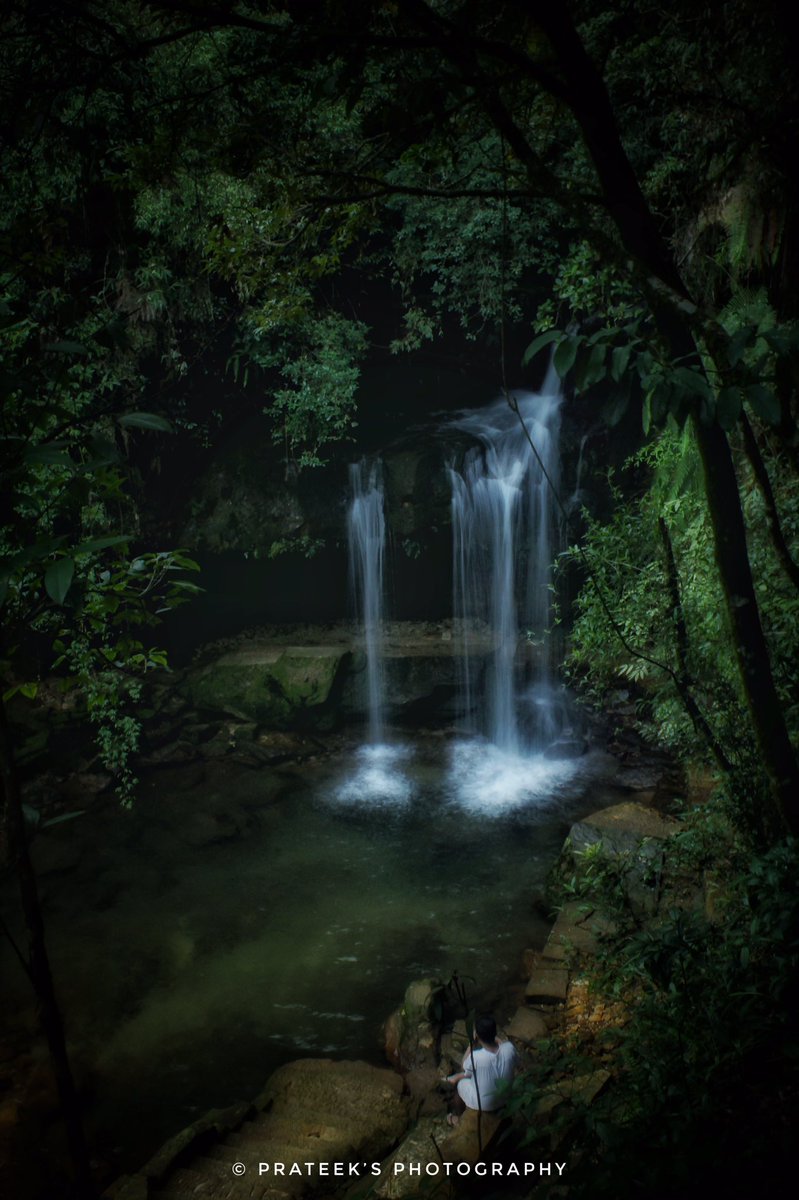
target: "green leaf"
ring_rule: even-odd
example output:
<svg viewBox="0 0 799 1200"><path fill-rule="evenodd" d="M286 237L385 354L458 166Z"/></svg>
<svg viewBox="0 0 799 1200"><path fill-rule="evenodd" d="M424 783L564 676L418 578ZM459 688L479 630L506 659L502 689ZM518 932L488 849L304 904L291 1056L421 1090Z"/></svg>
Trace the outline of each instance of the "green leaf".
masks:
<svg viewBox="0 0 799 1200"><path fill-rule="evenodd" d="M119 424L125 427L145 429L150 431L173 432L173 428L169 421L159 415L147 412L131 412L118 417Z"/></svg>
<svg viewBox="0 0 799 1200"><path fill-rule="evenodd" d="M46 828L72 820L80 816L85 814L85 810L77 810L61 814L57 816L41 822L41 828Z"/></svg>
<svg viewBox="0 0 799 1200"><path fill-rule="evenodd" d="M730 337L727 349L727 356L730 366L735 367L739 362L746 347L752 340L757 330L757 326L751 324L747 324L736 331Z"/></svg>
<svg viewBox="0 0 799 1200"><path fill-rule="evenodd" d="M644 396L642 408L642 425L644 434L648 435L650 430L652 418L651 407L654 389L650 389Z"/></svg>
<svg viewBox="0 0 799 1200"><path fill-rule="evenodd" d="M603 417L608 426L613 427L619 423L626 412L629 404L629 396L625 390L619 390L605 406L603 410Z"/></svg>
<svg viewBox="0 0 799 1200"><path fill-rule="evenodd" d="M684 390L708 400L712 398L712 391L705 376L698 371L685 367L678 367L672 373L671 379L674 385Z"/></svg>
<svg viewBox="0 0 799 1200"><path fill-rule="evenodd" d="M73 340L60 340L49 344L44 348L50 352L71 355L84 355L88 354L88 349L82 344Z"/></svg>
<svg viewBox="0 0 799 1200"><path fill-rule="evenodd" d="M94 539L81 543L72 550L73 554L93 553L116 545L128 543L132 540L131 535L117 535Z"/></svg>
<svg viewBox="0 0 799 1200"><path fill-rule="evenodd" d="M550 330L537 336L527 348L522 358L522 367L527 366L532 359L544 347L559 339L563 336L561 331L557 330Z"/></svg>
<svg viewBox="0 0 799 1200"><path fill-rule="evenodd" d="M60 440L46 444L29 448L24 455L24 461L29 464L58 465L72 468L75 464L66 449L70 442Z"/></svg>
<svg viewBox="0 0 799 1200"><path fill-rule="evenodd" d="M752 409L757 415L770 424L776 425L780 422L781 412L779 403L772 391L761 384L754 384L746 387L746 398Z"/></svg>
<svg viewBox="0 0 799 1200"><path fill-rule="evenodd" d="M716 414L718 422L725 431L731 430L739 418L742 406L741 390L737 387L726 387L719 392L717 397Z"/></svg>
<svg viewBox="0 0 799 1200"><path fill-rule="evenodd" d="M40 811L27 803L23 803L21 807L25 820L29 827L36 829L41 821L41 815Z"/></svg>
<svg viewBox="0 0 799 1200"><path fill-rule="evenodd" d="M564 379L573 367L578 349L582 339L579 335L565 338L558 346L554 353L553 364L560 378Z"/></svg>
<svg viewBox="0 0 799 1200"><path fill-rule="evenodd" d="M201 569L200 565L192 558L182 552L176 551L172 556L174 562L177 568L184 570L190 570L199 572Z"/></svg>
<svg viewBox="0 0 799 1200"><path fill-rule="evenodd" d="M777 327L762 331L760 335L777 354L782 356L790 354L792 350L796 349L799 342L799 325L794 324L790 326Z"/></svg>
<svg viewBox="0 0 799 1200"><path fill-rule="evenodd" d="M33 682L29 682L19 685L19 692L28 699L33 699L36 697L38 690L38 683L34 681Z"/></svg>
<svg viewBox="0 0 799 1200"><path fill-rule="evenodd" d="M631 353L633 348L632 344L628 344L614 348L612 353L611 372L610 370L611 377L614 382L620 382L627 369Z"/></svg>
<svg viewBox="0 0 799 1200"><path fill-rule="evenodd" d="M63 604L70 587L74 574L74 561L70 558L64 557L58 559L49 566L45 574L45 587L49 596L57 604Z"/></svg>
<svg viewBox="0 0 799 1200"><path fill-rule="evenodd" d="M592 346L590 353L580 364L575 379L575 386L578 391L587 390L606 376L605 362L607 346L599 343Z"/></svg>
<svg viewBox="0 0 799 1200"><path fill-rule="evenodd" d="M653 424L659 426L663 421L670 409L673 395L673 389L669 383L661 381L655 388L652 397L651 415Z"/></svg>

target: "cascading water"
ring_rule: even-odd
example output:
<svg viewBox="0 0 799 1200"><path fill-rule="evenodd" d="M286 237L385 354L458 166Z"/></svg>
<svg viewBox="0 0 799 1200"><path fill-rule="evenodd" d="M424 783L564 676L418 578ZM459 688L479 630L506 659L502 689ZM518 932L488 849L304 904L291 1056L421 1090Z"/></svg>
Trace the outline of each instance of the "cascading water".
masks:
<svg viewBox="0 0 799 1200"><path fill-rule="evenodd" d="M369 741L373 744L381 743L384 733L383 702L383 604L385 541L384 499L379 465L364 460L350 466L350 481L352 496L348 517L348 529L350 556L350 583L356 609L362 624L366 667L366 683Z"/></svg>
<svg viewBox="0 0 799 1200"><path fill-rule="evenodd" d="M380 463L363 460L350 466L351 501L348 513L348 531L351 592L361 632L366 664L365 671L367 723L367 741L356 755L357 769L336 789L335 798L345 804L361 803L394 805L407 803L413 793L410 784L399 765L406 752L403 746L386 744L384 709L384 656L383 613L386 528Z"/></svg>
<svg viewBox="0 0 799 1200"><path fill-rule="evenodd" d="M460 414L449 427L472 438L460 469L451 468L455 611L463 715L471 736L453 743L451 768L446 788L459 807L494 815L530 802L550 804L577 770L575 763L558 757L557 739L563 706L553 685L551 574L556 538L552 485L558 486L560 395L552 373L538 394L518 393L514 397L538 453L533 451L517 416L503 398L481 410ZM386 528L380 465L366 460L350 468L351 500L348 518L351 584L365 657L367 739L355 756L354 769L330 795L340 804L396 807L410 804L416 790L408 746L387 739L384 709L386 643L383 634L384 567L386 554Z"/></svg>
<svg viewBox="0 0 799 1200"><path fill-rule="evenodd" d="M513 393L538 455L534 454L520 422L504 397L480 410L460 415L453 427L472 435L478 443L465 454L461 468L450 470L452 493L454 614L459 637L462 710L467 731L485 737L515 769L522 763L528 786L536 754L542 780L546 773L540 753L558 736L562 706L553 687L552 610L552 567L556 534L553 488L558 486L560 398L556 375L550 371L540 393ZM533 658L524 671L519 651L523 630L526 658ZM480 680L487 648L490 652L483 687Z"/></svg>

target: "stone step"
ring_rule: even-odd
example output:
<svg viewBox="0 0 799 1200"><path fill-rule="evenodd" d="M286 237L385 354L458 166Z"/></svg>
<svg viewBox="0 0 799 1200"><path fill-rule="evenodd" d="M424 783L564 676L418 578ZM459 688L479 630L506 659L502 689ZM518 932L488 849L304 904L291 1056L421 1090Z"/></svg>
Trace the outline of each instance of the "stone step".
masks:
<svg viewBox="0 0 799 1200"><path fill-rule="evenodd" d="M600 934L609 930L610 924L595 913L583 911L579 905L568 905L560 912L550 933L543 952L544 957L555 960L562 961L581 956L588 957L595 955L598 949L598 941Z"/></svg>
<svg viewBox="0 0 799 1200"><path fill-rule="evenodd" d="M525 990L525 998L528 1003L552 1004L565 1002L567 994L569 978L569 971L560 961L543 956L536 956L533 969Z"/></svg>

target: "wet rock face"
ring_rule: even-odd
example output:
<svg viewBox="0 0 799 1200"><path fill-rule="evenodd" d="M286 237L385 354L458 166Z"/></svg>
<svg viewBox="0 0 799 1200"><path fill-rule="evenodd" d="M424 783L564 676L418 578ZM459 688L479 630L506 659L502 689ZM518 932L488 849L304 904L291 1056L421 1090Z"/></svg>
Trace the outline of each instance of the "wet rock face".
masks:
<svg viewBox="0 0 799 1200"><path fill-rule="evenodd" d="M419 539L424 542L432 529L449 525L451 496L446 465L446 448L431 441L428 432L396 450L388 449L384 456L384 468L387 516L392 532L400 539Z"/></svg>

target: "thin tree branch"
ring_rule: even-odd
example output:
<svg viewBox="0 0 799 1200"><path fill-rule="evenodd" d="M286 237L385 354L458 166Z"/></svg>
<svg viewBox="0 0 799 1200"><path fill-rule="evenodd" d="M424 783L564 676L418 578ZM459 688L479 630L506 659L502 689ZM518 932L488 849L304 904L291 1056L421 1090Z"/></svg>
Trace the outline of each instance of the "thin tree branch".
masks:
<svg viewBox="0 0 799 1200"><path fill-rule="evenodd" d="M769 530L774 548L783 568L795 587L799 590L799 566L792 556L784 535L770 478L753 430L746 414L743 410L740 417L743 430L745 452L764 500L768 516Z"/></svg>
<svg viewBox="0 0 799 1200"><path fill-rule="evenodd" d="M679 577L670 534L665 519L661 516L658 523L665 554L666 572L670 595L674 623L681 698L696 731L703 736L722 771L727 774L732 770L732 766L694 697L687 663L688 637L680 590Z"/></svg>

